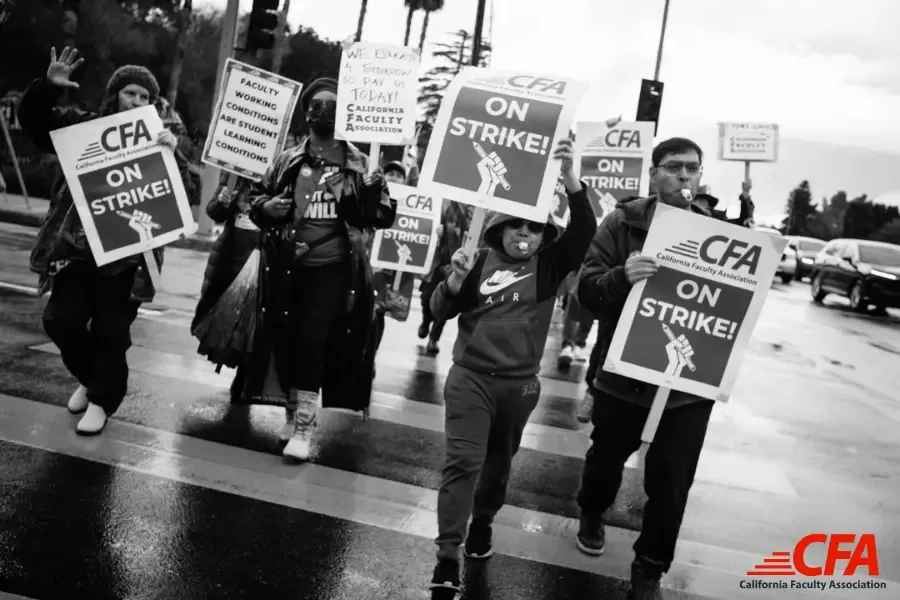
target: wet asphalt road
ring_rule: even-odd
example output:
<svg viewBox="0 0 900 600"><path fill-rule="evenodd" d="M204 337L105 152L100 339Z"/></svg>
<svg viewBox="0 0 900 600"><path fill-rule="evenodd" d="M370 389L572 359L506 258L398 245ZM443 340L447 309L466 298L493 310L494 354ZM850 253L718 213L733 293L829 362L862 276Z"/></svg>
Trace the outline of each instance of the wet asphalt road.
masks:
<svg viewBox="0 0 900 600"><path fill-rule="evenodd" d="M39 325L43 301L0 290L0 394L0 476L0 591L40 600L60 598L189 598L427 598L423 588L433 566L434 502L443 456L441 391L456 328L448 326L438 358L425 357L415 333L419 311L406 324L389 320L378 367L371 419L338 412L324 414L310 465L284 465L275 435L282 417L275 408L230 409L226 399L231 373L218 374L196 354L188 330L190 315L182 307L142 314L133 328L131 393L102 437L87 440L72 435L75 420L63 407L74 386ZM774 285L732 401L716 408L682 531L676 564L664 581L671 598L801 598L801 593L740 589L746 570L776 550L789 550L808 532L876 533L882 578L900 581L900 402L896 393L900 346L900 318L851 314L838 300L819 307L809 301L807 284ZM555 367L558 334L551 333L543 370L544 393L513 469L508 500L494 538L498 554L486 567L467 567L467 599L624 598L630 549L640 517L640 472L629 468L614 512L607 555L598 560L580 556L572 543L575 494L588 433L573 418L582 391L583 362L562 374ZM825 597L898 597L869 590Z"/></svg>

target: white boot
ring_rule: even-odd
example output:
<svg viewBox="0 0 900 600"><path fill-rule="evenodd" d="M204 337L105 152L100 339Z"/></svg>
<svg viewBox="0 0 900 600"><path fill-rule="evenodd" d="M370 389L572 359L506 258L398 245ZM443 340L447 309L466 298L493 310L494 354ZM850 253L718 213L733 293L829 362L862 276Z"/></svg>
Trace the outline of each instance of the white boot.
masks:
<svg viewBox="0 0 900 600"><path fill-rule="evenodd" d="M318 405L318 393L314 392L295 390L290 391L292 396L291 401L296 400L297 409L294 420L294 429L291 437L283 452L283 457L301 461L308 460L310 451L312 432L316 425L316 412Z"/></svg>
<svg viewBox="0 0 900 600"><path fill-rule="evenodd" d="M294 430L296 409L292 407L285 407L285 423L280 431L278 435L278 441L282 443L288 442L291 438Z"/></svg>
<svg viewBox="0 0 900 600"><path fill-rule="evenodd" d="M93 403L89 403L85 413L76 426L76 433L83 435L96 435L104 430L108 418L103 408Z"/></svg>
<svg viewBox="0 0 900 600"><path fill-rule="evenodd" d="M78 414L86 410L88 406L87 389L84 385L79 385L79 386L69 399L67 406L68 410L73 414Z"/></svg>

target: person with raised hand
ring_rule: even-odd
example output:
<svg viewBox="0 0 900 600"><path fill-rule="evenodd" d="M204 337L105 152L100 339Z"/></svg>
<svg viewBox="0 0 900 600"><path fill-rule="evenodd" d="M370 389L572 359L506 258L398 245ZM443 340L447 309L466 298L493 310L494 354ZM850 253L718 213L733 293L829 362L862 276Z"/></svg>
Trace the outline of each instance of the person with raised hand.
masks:
<svg viewBox="0 0 900 600"><path fill-rule="evenodd" d="M30 268L40 276L39 289L41 294L52 291L43 315L44 329L59 349L64 365L80 384L66 405L73 414L85 413L75 426L78 434L91 435L102 433L108 419L119 407L126 393L129 371L125 354L131 344L130 329L141 303L152 301L155 292L142 255L129 256L99 268L95 262L65 177L56 176L48 212L31 253ZM80 88L71 75L85 63L76 49L65 47L58 57L55 48L51 48L49 64L45 75L31 82L21 100L17 114L23 130L41 152L56 153L48 132L151 104L160 96L156 77L146 68L134 65L123 66L113 73L106 86L106 97L97 112L55 106L64 90ZM189 196L194 192L185 157L176 151L176 136L164 129L156 142L174 153L185 189ZM157 264L162 265L162 248L155 252Z"/></svg>

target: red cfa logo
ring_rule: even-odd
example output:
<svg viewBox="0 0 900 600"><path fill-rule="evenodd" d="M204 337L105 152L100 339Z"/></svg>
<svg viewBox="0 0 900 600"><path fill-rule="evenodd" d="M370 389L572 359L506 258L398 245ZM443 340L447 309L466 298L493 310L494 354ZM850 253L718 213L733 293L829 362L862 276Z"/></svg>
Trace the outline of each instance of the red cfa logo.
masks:
<svg viewBox="0 0 900 600"><path fill-rule="evenodd" d="M817 533L807 535L796 544L792 552L773 552L771 557L764 558L762 564L755 565L754 569L747 572L747 576L793 576L798 575L808 577L833 576L837 575L849 577L856 575L858 569L868 570L868 575L874 577L879 575L879 570L875 534L830 534ZM825 555L824 564L815 564L806 552L817 543L825 546Z"/></svg>

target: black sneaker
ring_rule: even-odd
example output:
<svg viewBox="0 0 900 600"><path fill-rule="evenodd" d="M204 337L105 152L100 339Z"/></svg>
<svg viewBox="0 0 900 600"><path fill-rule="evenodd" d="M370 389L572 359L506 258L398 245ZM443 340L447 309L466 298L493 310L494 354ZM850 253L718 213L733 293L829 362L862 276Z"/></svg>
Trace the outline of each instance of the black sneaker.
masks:
<svg viewBox="0 0 900 600"><path fill-rule="evenodd" d="M419 338L424 339L429 336L430 330L430 324L424 322L420 324L417 333Z"/></svg>
<svg viewBox="0 0 900 600"><path fill-rule="evenodd" d="M430 339L427 343L426 349L426 353L430 355L435 355L439 353L439 344L435 341Z"/></svg>
<svg viewBox="0 0 900 600"><path fill-rule="evenodd" d="M588 515L582 514L580 518L580 526L576 538L576 543L579 550L585 554L592 556L599 556L603 554L605 547L605 527L602 518Z"/></svg>
<svg viewBox="0 0 900 600"><path fill-rule="evenodd" d="M464 548L464 554L467 558L475 560L482 560L490 558L494 553L492 546L492 531L491 524L486 522L473 519L470 525Z"/></svg>
<svg viewBox="0 0 900 600"><path fill-rule="evenodd" d="M648 563L637 557L633 562L631 568L631 591L629 597L632 600L662 600L660 585L663 572L660 566Z"/></svg>
<svg viewBox="0 0 900 600"><path fill-rule="evenodd" d="M452 600L460 590L460 586L459 565L456 561L448 559L441 559L435 567L432 579L429 587L432 591L432 600Z"/></svg>

